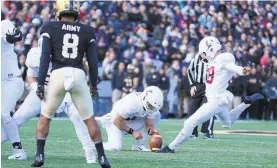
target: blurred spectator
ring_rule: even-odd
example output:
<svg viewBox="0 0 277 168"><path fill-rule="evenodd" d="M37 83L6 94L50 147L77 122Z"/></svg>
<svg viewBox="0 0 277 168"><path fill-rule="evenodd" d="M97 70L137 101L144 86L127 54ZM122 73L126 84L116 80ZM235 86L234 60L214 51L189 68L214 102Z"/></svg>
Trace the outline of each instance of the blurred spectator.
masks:
<svg viewBox="0 0 277 168"><path fill-rule="evenodd" d="M260 64L264 69L266 67L268 60L269 62L270 57L269 53L270 55L270 53L269 49L265 49L264 51L264 55L263 55L260 60Z"/></svg>
<svg viewBox="0 0 277 168"><path fill-rule="evenodd" d="M113 72L112 81L112 102L113 104L119 100L120 99L121 99L123 92L122 93L124 80L125 74L124 75L125 71L125 64L122 62L121 61L118 65L118 69Z"/></svg>
<svg viewBox="0 0 277 168"><path fill-rule="evenodd" d="M239 105L242 101L242 97L244 89L245 85L244 87L243 77L238 75L239 74L235 74L233 79L231 80L229 85L228 90L232 92L234 96L233 100L230 104L229 102L229 110L233 109ZM245 119L246 115L245 116L245 111L243 114L242 112L241 119Z"/></svg>
<svg viewBox="0 0 277 168"><path fill-rule="evenodd" d="M28 69L26 65L25 64L26 60L26 56L23 54L22 53L19 57L19 62L18 60L19 66L20 71L21 69L21 74L24 81L25 81L25 80L27 73L27 69Z"/></svg>
<svg viewBox="0 0 277 168"><path fill-rule="evenodd" d="M159 111L163 112L163 115L164 117L167 116L169 109L167 97L170 86L169 79L166 75L164 70L162 67L159 71L159 75L160 79L159 83L159 87L162 91L164 96L164 101L162 109Z"/></svg>
<svg viewBox="0 0 277 168"><path fill-rule="evenodd" d="M160 78L159 74L156 70L156 67L154 66L152 66L150 70L150 72L151 73L147 74L146 78L146 82L147 86L159 86L160 82Z"/></svg>
<svg viewBox="0 0 277 168"><path fill-rule="evenodd" d="M133 59L132 60L132 65L134 65L134 72L136 77L138 77L138 85L136 90L139 92L142 92L144 90L143 85L143 69L142 64L138 61L139 60L135 58Z"/></svg>
<svg viewBox="0 0 277 168"><path fill-rule="evenodd" d="M104 60L103 63L103 79L106 80L110 80L112 79L112 75L115 65L117 61L115 59L115 54L113 50L111 48L110 50L107 54L106 52L107 56Z"/></svg>
<svg viewBox="0 0 277 168"><path fill-rule="evenodd" d="M136 91L138 85L138 81L139 79L137 75L135 74L134 69L135 71L135 66L133 64L129 64L127 67L127 72L125 76L124 77L123 90L122 88L123 92L123 93L122 97L126 96L128 94Z"/></svg>
<svg viewBox="0 0 277 168"><path fill-rule="evenodd" d="M268 120L270 119L271 113L272 112L273 112L273 116L276 121L277 119L277 69L275 69L272 77L268 79L263 90L263 91L266 96L268 103L267 108L265 110L265 119Z"/></svg>
<svg viewBox="0 0 277 168"><path fill-rule="evenodd" d="M261 90L261 79L259 75L258 76L257 71L255 67L252 67L250 75L247 76L245 90L247 95L251 95L258 92L258 94ZM259 113L262 113L259 110L260 103L258 100L256 103L250 106L247 110L249 113L249 118L252 119L257 119L259 115Z"/></svg>
<svg viewBox="0 0 277 168"><path fill-rule="evenodd" d="M187 67L184 66L182 69L182 75L179 81L178 82L178 88L177 86L179 101L179 109L178 118L182 118L186 115L184 114L188 114L190 101L190 94L189 89L190 91L190 85L187 72ZM184 100L186 105L186 111L184 108Z"/></svg>

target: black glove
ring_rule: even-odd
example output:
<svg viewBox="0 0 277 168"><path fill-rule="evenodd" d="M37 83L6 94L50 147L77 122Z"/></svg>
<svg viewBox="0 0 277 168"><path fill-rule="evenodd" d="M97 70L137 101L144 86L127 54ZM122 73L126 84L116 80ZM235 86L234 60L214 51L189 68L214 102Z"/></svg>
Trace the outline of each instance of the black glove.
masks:
<svg viewBox="0 0 277 168"><path fill-rule="evenodd" d="M99 98L99 96L98 91L96 87L90 87L90 93L93 100L95 100Z"/></svg>
<svg viewBox="0 0 277 168"><path fill-rule="evenodd" d="M14 43L22 40L22 34L20 30L16 28L14 28L13 32L11 32L6 34L6 38L7 42L13 44Z"/></svg>
<svg viewBox="0 0 277 168"><path fill-rule="evenodd" d="M38 85L37 88L36 93L38 97L42 100L44 99L45 92L44 91L44 85Z"/></svg>

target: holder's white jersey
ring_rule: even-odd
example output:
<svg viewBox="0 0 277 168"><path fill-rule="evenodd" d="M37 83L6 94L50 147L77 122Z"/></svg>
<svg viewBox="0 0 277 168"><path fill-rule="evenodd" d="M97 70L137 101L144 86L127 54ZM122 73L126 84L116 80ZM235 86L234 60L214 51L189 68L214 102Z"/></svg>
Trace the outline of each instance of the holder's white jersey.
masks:
<svg viewBox="0 0 277 168"><path fill-rule="evenodd" d="M206 97L209 99L217 98L220 94L224 93L229 85L229 81L232 77L234 73L238 73L239 75L243 75L243 67L235 65L235 59L232 53L222 53L215 57L215 58L209 65L207 76L206 89Z"/></svg>
<svg viewBox="0 0 277 168"><path fill-rule="evenodd" d="M41 54L41 50L40 47L36 47L31 49L30 50L27 55L26 64L27 68L28 66L27 76L30 76L36 78L38 77L40 61ZM46 81L48 83L51 71L51 67L52 69L51 63L50 63L47 76Z"/></svg>
<svg viewBox="0 0 277 168"><path fill-rule="evenodd" d="M3 20L2 22L1 20L1 43L2 41L1 48L1 76L2 74L1 81L6 80L10 78L19 76L21 75L21 71L19 70L18 63L17 55L14 51L14 44L11 44L6 41L6 34L8 31L9 30L15 28L15 27L12 22L7 20Z"/></svg>
<svg viewBox="0 0 277 168"><path fill-rule="evenodd" d="M135 92L127 95L115 103L111 113L112 117L116 117L115 116L118 112L123 118L128 119L143 118L141 117L153 118L154 113L147 113L146 109L143 106L142 97L140 92Z"/></svg>

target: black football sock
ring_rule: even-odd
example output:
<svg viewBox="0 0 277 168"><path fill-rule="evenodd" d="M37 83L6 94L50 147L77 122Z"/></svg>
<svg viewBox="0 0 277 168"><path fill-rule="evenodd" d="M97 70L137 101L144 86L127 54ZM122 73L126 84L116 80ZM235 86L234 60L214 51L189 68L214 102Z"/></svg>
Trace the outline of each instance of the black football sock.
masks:
<svg viewBox="0 0 277 168"><path fill-rule="evenodd" d="M22 149L22 147L21 142L15 142L12 144L14 149Z"/></svg>
<svg viewBox="0 0 277 168"><path fill-rule="evenodd" d="M46 139L37 139L37 154L36 155L42 154L43 156L44 154L44 148Z"/></svg>
<svg viewBox="0 0 277 168"><path fill-rule="evenodd" d="M98 157L101 157L105 155L102 141L97 141L96 143L95 141L95 145L98 155Z"/></svg>

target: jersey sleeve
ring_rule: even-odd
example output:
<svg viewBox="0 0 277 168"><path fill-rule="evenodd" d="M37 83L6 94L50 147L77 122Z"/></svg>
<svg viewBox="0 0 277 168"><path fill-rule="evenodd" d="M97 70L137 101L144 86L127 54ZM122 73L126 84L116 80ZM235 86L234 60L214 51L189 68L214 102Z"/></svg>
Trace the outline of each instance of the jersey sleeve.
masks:
<svg viewBox="0 0 277 168"><path fill-rule="evenodd" d="M223 66L224 67L228 70L236 73L240 75L244 75L243 72L243 67L239 66L238 67L235 63L235 58L233 54L229 53L224 53L221 57L220 61Z"/></svg>
<svg viewBox="0 0 277 168"><path fill-rule="evenodd" d="M121 107L117 108L118 110L118 112L122 117L126 119L130 117L131 116L133 116L136 112L136 106L133 96L132 98L132 94L130 94L126 96L120 101L125 104L120 104L120 106Z"/></svg>
<svg viewBox="0 0 277 168"><path fill-rule="evenodd" d="M235 63L235 58L233 54L229 53L224 53L220 55L221 59L220 57L220 63L223 65L225 65L229 63Z"/></svg>
<svg viewBox="0 0 277 168"><path fill-rule="evenodd" d="M89 41L88 46L88 48L86 52L86 57L88 62L89 70L90 85L93 87L95 87L97 86L98 70L98 60L97 51L96 38L95 33L93 28L90 28L88 34L90 35L88 41Z"/></svg>
<svg viewBox="0 0 277 168"><path fill-rule="evenodd" d="M51 37L51 24L50 23L52 22L49 21L47 22L45 22L42 26L40 30L40 34L42 37L46 37L50 39Z"/></svg>

